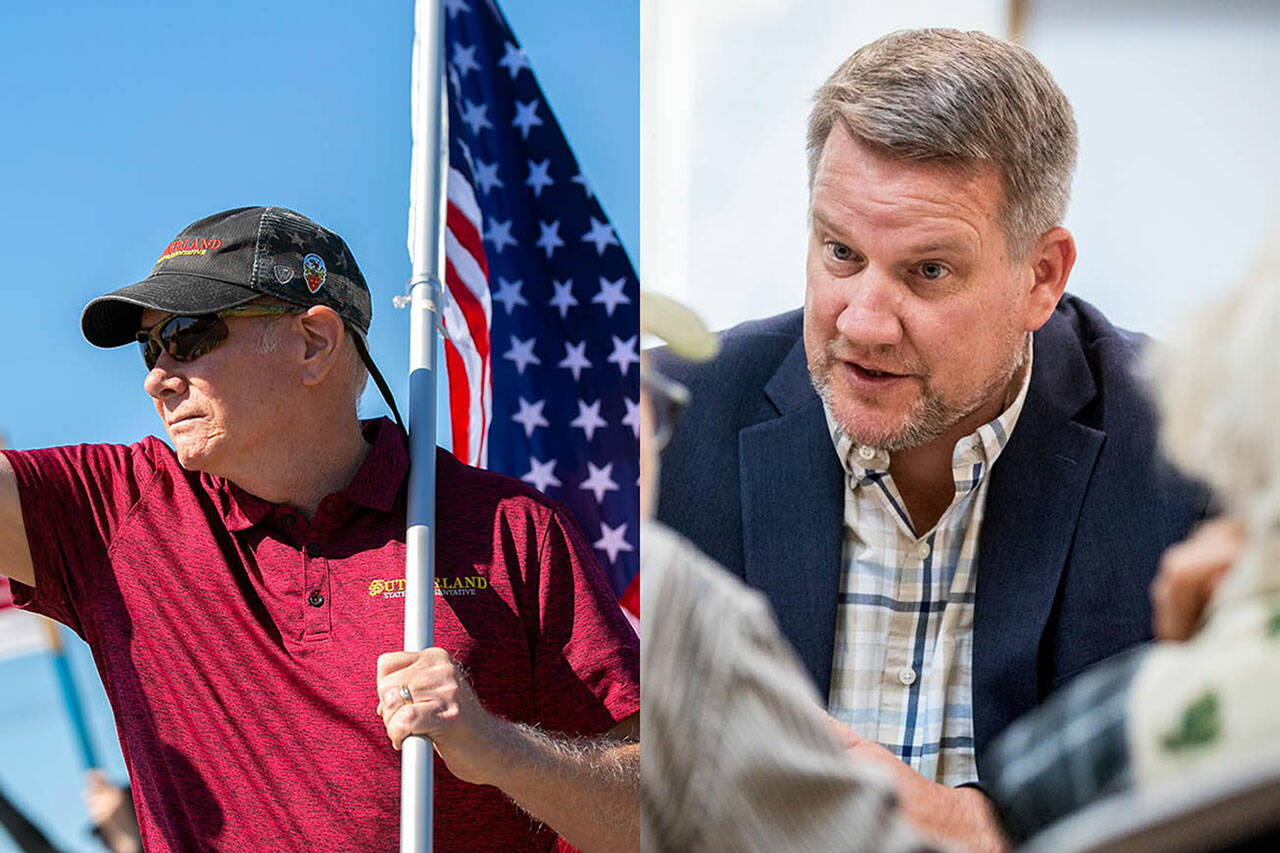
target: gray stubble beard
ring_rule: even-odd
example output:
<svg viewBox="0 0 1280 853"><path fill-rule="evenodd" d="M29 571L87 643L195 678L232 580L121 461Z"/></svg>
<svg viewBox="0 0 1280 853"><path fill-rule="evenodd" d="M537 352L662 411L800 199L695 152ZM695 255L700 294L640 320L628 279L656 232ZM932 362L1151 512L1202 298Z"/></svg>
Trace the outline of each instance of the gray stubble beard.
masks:
<svg viewBox="0 0 1280 853"><path fill-rule="evenodd" d="M941 399L931 388L929 373L924 370L913 374L922 387L920 396L900 427L888 435L859 434L841 416L839 411L834 407L830 388L833 363L841 360L834 352L835 341L829 342L825 348L823 362L816 367L811 364L809 370L811 383L841 430L857 444L878 448L891 453L918 447L933 441L977 410L995 395L1008 389L1011 382L1025 363L1030 344L1030 334L1023 333L1023 344L1016 351L1007 368L999 372L970 399L958 405L951 405Z"/></svg>

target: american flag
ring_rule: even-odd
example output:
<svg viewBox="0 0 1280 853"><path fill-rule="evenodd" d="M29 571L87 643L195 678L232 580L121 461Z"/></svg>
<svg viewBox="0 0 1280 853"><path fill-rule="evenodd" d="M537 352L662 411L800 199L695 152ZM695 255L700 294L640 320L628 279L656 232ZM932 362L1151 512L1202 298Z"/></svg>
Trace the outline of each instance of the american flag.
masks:
<svg viewBox="0 0 1280 853"><path fill-rule="evenodd" d="M490 0L445 0L449 154L444 325L453 449L461 460L518 477L571 508L624 605L638 615L639 287L634 269L568 145L525 56L500 10Z"/></svg>

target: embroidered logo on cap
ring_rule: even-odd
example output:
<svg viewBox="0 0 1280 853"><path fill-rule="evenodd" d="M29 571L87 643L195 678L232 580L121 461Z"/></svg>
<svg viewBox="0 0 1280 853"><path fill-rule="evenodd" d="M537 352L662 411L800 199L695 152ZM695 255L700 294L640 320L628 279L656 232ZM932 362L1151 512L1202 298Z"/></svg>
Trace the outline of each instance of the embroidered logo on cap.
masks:
<svg viewBox="0 0 1280 853"><path fill-rule="evenodd" d="M156 263L162 262L178 256L203 255L210 251L215 251L223 246L223 241L219 238L193 238L184 239L175 239L167 246Z"/></svg>
<svg viewBox="0 0 1280 853"><path fill-rule="evenodd" d="M275 265L273 268L273 273L277 282L281 284L285 284L292 280L294 273L292 268L282 265Z"/></svg>
<svg viewBox="0 0 1280 853"><path fill-rule="evenodd" d="M312 253L305 256L303 260L303 272L309 291L314 294L318 291L325 281L327 273L325 262L317 255Z"/></svg>

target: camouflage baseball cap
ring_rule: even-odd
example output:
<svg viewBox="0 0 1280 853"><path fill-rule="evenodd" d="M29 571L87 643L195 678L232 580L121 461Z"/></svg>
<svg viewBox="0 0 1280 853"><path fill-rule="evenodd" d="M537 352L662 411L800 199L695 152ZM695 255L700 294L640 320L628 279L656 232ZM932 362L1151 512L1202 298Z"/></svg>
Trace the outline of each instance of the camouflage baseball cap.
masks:
<svg viewBox="0 0 1280 853"><path fill-rule="evenodd" d="M367 335L372 313L369 290L351 252L341 238L302 215L280 207L244 207L204 217L183 230L163 249L148 278L92 300L83 311L81 323L84 336L99 347L112 347L134 342L145 308L180 314L212 313L267 296L304 306L327 305L353 327Z"/></svg>

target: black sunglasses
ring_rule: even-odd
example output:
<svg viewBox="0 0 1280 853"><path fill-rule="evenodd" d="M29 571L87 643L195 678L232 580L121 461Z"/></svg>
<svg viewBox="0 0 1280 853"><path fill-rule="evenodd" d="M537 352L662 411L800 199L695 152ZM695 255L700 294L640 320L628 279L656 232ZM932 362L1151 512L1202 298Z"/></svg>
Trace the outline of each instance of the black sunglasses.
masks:
<svg viewBox="0 0 1280 853"><path fill-rule="evenodd" d="M154 368L162 351L167 353L177 362L191 362L213 350L228 337L229 331L224 318L266 316L300 312L307 309L293 306L273 305L242 305L207 314L193 315L169 315L150 327L139 331L135 337L141 348L146 367L150 370Z"/></svg>

